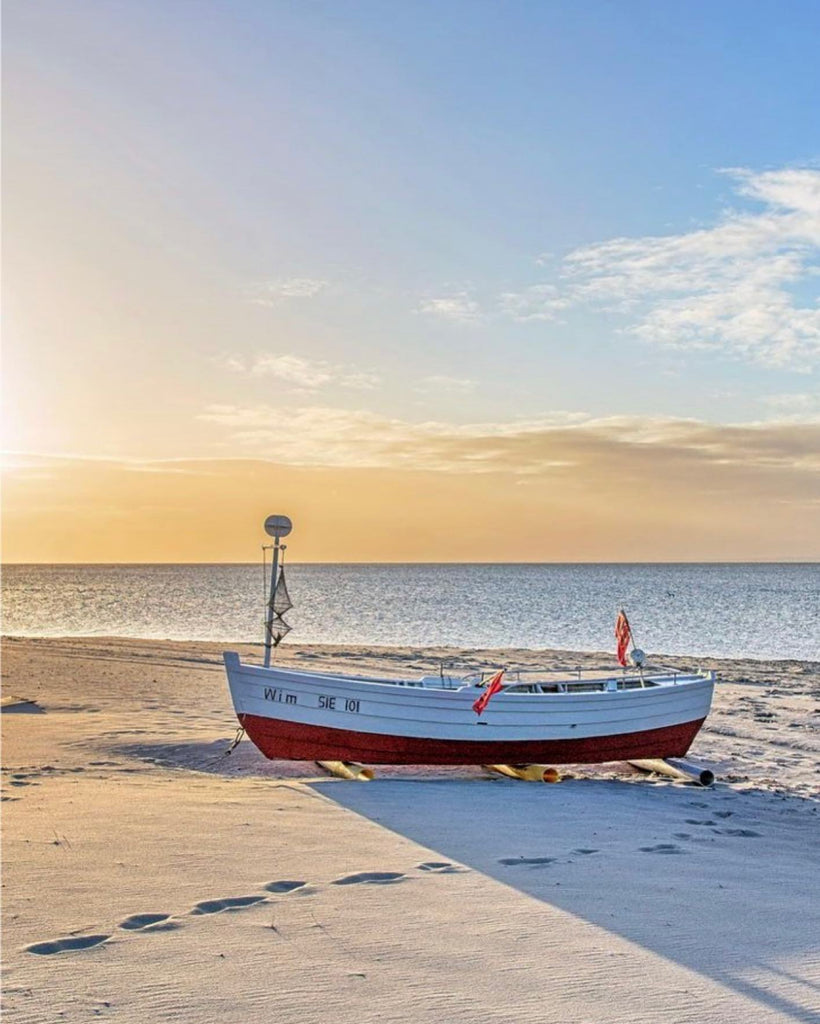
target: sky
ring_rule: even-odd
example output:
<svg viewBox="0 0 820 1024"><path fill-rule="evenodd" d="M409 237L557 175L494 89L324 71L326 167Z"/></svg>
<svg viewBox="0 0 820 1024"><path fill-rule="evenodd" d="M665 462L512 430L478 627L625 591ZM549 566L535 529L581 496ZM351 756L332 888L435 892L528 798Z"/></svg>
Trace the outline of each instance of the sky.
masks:
<svg viewBox="0 0 820 1024"><path fill-rule="evenodd" d="M667 4L640 0L438 1L297 0L5 0L3 7L3 559L8 562L253 561L267 513L290 514L295 561L682 561L820 559L820 103L820 6L812 0Z"/></svg>

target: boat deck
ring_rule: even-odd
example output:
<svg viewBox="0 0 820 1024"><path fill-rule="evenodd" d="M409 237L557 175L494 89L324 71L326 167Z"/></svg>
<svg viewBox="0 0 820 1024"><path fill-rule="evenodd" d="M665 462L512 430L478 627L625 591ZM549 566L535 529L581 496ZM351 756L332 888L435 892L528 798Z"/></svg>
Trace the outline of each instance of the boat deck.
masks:
<svg viewBox="0 0 820 1024"><path fill-rule="evenodd" d="M626 673L620 675L609 672L575 672L571 677L567 672L536 670L508 670L503 685L504 693L541 694L590 693L632 690L669 686L702 677L702 673L666 673L662 671L642 674ZM359 677L363 681L376 682L410 688L457 690L468 688L479 688L489 679L489 672L470 676L436 675L425 676L417 679L378 679Z"/></svg>

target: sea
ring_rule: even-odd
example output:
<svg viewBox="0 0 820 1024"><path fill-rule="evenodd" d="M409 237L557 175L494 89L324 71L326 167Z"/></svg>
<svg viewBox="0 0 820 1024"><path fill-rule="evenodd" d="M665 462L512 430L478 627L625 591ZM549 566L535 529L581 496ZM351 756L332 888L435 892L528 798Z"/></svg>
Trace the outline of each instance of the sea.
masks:
<svg viewBox="0 0 820 1024"><path fill-rule="evenodd" d="M285 643L427 647L557 649L584 651L611 651L615 618L620 607L628 613L636 644L648 653L739 658L820 660L820 564L294 564L285 567L286 579L293 607L284 617L293 628ZM17 636L98 636L231 642L262 640L267 587L260 564L4 565L2 573L2 633Z"/></svg>

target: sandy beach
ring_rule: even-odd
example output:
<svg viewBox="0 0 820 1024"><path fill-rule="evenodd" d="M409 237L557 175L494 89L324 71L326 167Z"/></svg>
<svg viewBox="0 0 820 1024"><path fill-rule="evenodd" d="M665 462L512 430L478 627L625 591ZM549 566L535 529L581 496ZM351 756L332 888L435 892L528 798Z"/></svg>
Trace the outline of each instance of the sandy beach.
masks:
<svg viewBox="0 0 820 1024"><path fill-rule="evenodd" d="M314 764L266 761L246 739L229 755L224 754L237 729L221 666L221 645L108 639L5 639L3 646L3 695L31 703L6 704L3 715L3 887L4 1009L7 1021L114 1020L301 1024L314 1021L505 1022L550 1024L816 1021L820 1012L820 923L818 911L818 742L815 726L820 663L704 660L721 677L712 712L689 756L714 769L719 781L709 790L642 775L624 765L568 766L559 786L490 777L479 768L378 768L375 781L357 784L326 777ZM280 652L284 663L399 673L435 668L442 657L485 669L498 664L609 667L613 657L563 652L375 649L290 646ZM665 658L664 665L685 667L685 659ZM259 647L236 648L258 658Z"/></svg>

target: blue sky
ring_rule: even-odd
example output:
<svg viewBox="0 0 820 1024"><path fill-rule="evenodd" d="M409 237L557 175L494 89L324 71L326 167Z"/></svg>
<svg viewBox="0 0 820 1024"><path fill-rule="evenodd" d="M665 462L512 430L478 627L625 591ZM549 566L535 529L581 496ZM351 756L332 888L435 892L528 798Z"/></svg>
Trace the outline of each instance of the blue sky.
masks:
<svg viewBox="0 0 820 1024"><path fill-rule="evenodd" d="M500 438L541 436L558 465L563 428L586 429L624 444L680 441L680 420L727 430L752 425L767 452L781 423L801 432L788 472L806 473L805 450L816 440L820 224L819 7L816 3L482 2L273 2L8 0L4 7L6 256L5 446L19 452L117 459L263 458L308 465L442 468L441 453L430 456L431 436L475 465L492 459Z"/></svg>

